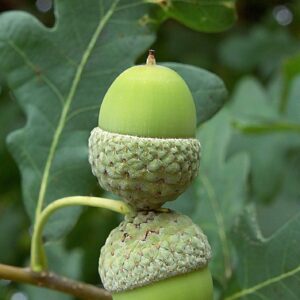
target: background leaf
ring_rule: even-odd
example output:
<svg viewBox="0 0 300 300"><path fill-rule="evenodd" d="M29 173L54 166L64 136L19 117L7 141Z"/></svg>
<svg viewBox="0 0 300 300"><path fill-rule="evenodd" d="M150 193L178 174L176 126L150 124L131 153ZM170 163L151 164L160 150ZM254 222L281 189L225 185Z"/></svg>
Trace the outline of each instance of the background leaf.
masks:
<svg viewBox="0 0 300 300"><path fill-rule="evenodd" d="M300 54L297 54L285 60L282 67L283 71L283 89L280 108L283 111L285 111L287 105L288 99L288 93L290 89L291 85L293 81L300 73Z"/></svg>
<svg viewBox="0 0 300 300"><path fill-rule="evenodd" d="M299 299L300 292L299 279L300 268L299 259L299 251L300 235L299 231L300 221L300 215L299 213L272 236L267 239L262 236L255 218L255 214L253 208L248 210L241 218L233 233L234 242L237 250L236 277L231 292L227 293L225 300L241 299L245 300L258 299Z"/></svg>
<svg viewBox="0 0 300 300"><path fill-rule="evenodd" d="M238 32L224 40L220 47L219 54L220 52L220 59L229 67L241 72L249 72L255 70L259 72L265 77L270 76L274 70L279 69L283 60L290 55L295 54L300 48L299 40L295 38L290 34L286 32L283 28L269 29L264 26L256 26L249 31L246 35L245 32ZM282 45L288 45L288 47L282 47Z"/></svg>
<svg viewBox="0 0 300 300"><path fill-rule="evenodd" d="M258 82L249 78L240 82L237 87L232 100L230 110L231 110L234 122L238 122L237 127L241 129L243 133L236 131L235 135L231 144L231 152L247 151L250 155L252 172L251 179L251 193L253 198L268 201L280 191L286 169L289 151L294 148L298 148L300 145L299 133L293 131L289 132L278 129L276 125L282 122L290 122L288 114L284 115L280 115L278 108L269 101L267 92ZM290 103L296 102L299 96L295 95ZM295 115L299 114L295 108L291 110ZM261 132L260 128L265 128L264 125L269 130ZM252 131L246 131L246 128L252 128Z"/></svg>
<svg viewBox="0 0 300 300"><path fill-rule="evenodd" d="M203 230L207 235L213 250L213 258L210 264L211 269L214 277L221 285L225 286L227 281L232 276L233 260L232 245L229 237L229 233L237 217L242 211L245 204L246 182L249 166L249 162L246 154L240 153L229 158L227 156L227 148L231 137L230 120L227 111L222 111L210 122L203 125L199 132L199 139L202 145L200 173L195 184L197 199L197 206L192 216L194 221L200 225Z"/></svg>
<svg viewBox="0 0 300 300"><path fill-rule="evenodd" d="M138 55L146 50L153 41L155 28L145 21L155 6L127 1L94 1L82 7L82 1L71 1L57 2L56 11L57 20L54 29L45 28L31 16L20 12L8 13L1 16L0 23L2 30L0 34L0 53L7 58L1 62L7 81L27 116L26 126L10 135L8 141L9 147L21 170L23 192L26 208L32 220L39 215L43 207L52 201L67 195L90 194L97 183L92 176L87 160L87 142L90 130L96 126L99 107L104 94L115 77L123 70L133 64ZM204 92L205 96L200 104L208 107L200 117L200 122L211 116L223 103L225 93L223 84L216 76L204 71L199 71L193 76L200 76L198 83L202 81L202 89L211 89L210 83L219 87L216 93L221 93L215 97L211 90ZM76 221L80 208L67 208L55 214L49 221L45 234L47 240L55 239L71 229ZM185 74L194 70L192 66L176 65Z"/></svg>
<svg viewBox="0 0 300 300"><path fill-rule="evenodd" d="M215 32L224 30L231 26L234 22L236 18L235 11L235 0L213 0L205 1L199 0L191 1L183 0L179 1L173 0L166 1L156 0L147 0L147 2L159 4L167 16L172 18L195 30L207 32Z"/></svg>
<svg viewBox="0 0 300 300"><path fill-rule="evenodd" d="M91 129L95 127L100 103L106 89L119 72L134 63L135 58L153 42L154 36L153 31L139 21L148 11L148 6L138 6L133 11L127 1L92 1L82 9L82 1L58 1L56 7L57 23L53 29L46 29L31 16L20 12L3 14L0 19L0 55L7 58L0 63L10 87L27 115L27 122L24 128L11 134L8 141L11 150L21 169L24 200L31 219L47 204L54 200L67 195L89 194L96 182L92 176L87 160L87 140ZM76 220L79 208L72 208L58 214L50 220L47 232L48 239L57 237L70 228Z"/></svg>
<svg viewBox="0 0 300 300"><path fill-rule="evenodd" d="M80 250L82 254L82 258L84 261L81 266L81 274L87 282L99 285L100 281L97 265L99 258L101 248L104 244L111 230L118 226L123 217L107 210L91 208L87 208L82 214L79 221L67 237L66 247L68 251L72 250ZM79 237L84 237L83 239Z"/></svg>
<svg viewBox="0 0 300 300"><path fill-rule="evenodd" d="M289 130L282 124L289 124L300 128L299 123L300 117L299 96L300 98L299 78L295 78L289 91L289 96L285 113L280 113L280 101L271 101L268 91L261 86L257 81L248 78L241 81L238 85L234 94L230 107L235 126L240 130L236 130L230 146L229 153L239 153L241 150L247 152L251 161L251 172L248 198L256 202L257 206L257 215L261 226L261 230L265 235L269 235L273 233L298 212L300 208L300 194L298 186L300 179L299 167L300 151L300 144L299 131ZM280 87L275 88L277 98L281 99ZM275 85L281 84L276 80Z"/></svg>
<svg viewBox="0 0 300 300"><path fill-rule="evenodd" d="M18 178L18 170L16 165L9 153L5 143L6 137L12 130L14 130L23 124L24 120L21 111L11 93L8 87L5 83L1 75L0 76L0 163L1 167L0 176L0 193L9 193L13 189L17 189L19 181L16 177Z"/></svg>
<svg viewBox="0 0 300 300"><path fill-rule="evenodd" d="M197 123L198 125L204 122L209 119L218 112L220 108L224 105L227 95L227 91L225 86L223 82L219 77L212 73L203 69L193 66L184 64L174 63L164 63L164 65L173 69L181 75L188 85L193 95L196 107L197 117Z"/></svg>

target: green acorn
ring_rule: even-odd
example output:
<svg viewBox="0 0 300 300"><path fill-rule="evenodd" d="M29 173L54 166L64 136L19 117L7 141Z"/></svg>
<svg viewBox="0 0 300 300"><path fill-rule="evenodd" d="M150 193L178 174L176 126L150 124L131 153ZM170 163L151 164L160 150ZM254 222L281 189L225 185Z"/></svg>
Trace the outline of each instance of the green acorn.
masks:
<svg viewBox="0 0 300 300"><path fill-rule="evenodd" d="M185 82L175 71L163 66L156 65L153 53L151 50L146 65L134 66L121 73L112 84L105 96L99 113L99 126L92 131L89 141L89 161L92 167L92 172L97 178L102 188L120 196L128 203L138 210L156 209L160 207L167 201L175 200L179 195L183 193L197 175L199 167L200 155L200 142L195 138L196 124L196 112L192 96Z"/></svg>
<svg viewBox="0 0 300 300"><path fill-rule="evenodd" d="M113 300L148 300L152 299L169 300L212 300L212 279L207 264L211 257L211 250L206 237L198 226L193 223L189 217L167 210L162 212L148 211L138 212L134 215L126 216L124 221L110 233L105 245L102 247L99 262L99 271L104 287L113 294Z"/></svg>

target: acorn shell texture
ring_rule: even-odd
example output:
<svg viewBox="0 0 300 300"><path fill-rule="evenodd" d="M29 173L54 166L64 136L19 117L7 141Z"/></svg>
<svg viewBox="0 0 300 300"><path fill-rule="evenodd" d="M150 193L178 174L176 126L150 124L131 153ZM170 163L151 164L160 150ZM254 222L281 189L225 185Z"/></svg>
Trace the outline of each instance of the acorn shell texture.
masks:
<svg viewBox="0 0 300 300"><path fill-rule="evenodd" d="M162 138L194 138L196 131L196 111L193 97L185 81L173 70L164 66L156 65L138 65L130 68L121 73L114 81L111 85L106 94L101 105L99 116L99 127L106 131L116 133L143 137Z"/></svg>
<svg viewBox="0 0 300 300"><path fill-rule="evenodd" d="M108 132L96 127L91 133L89 141L89 161L92 167L92 172L97 178L101 187L106 190L112 192L121 197L128 203L138 210L156 209L160 207L167 201L175 200L180 194L184 192L197 175L200 161L200 144L198 140L194 138L179 139L177 138L148 138L112 133Z"/></svg>
<svg viewBox="0 0 300 300"><path fill-rule="evenodd" d="M99 262L99 273L103 284L106 289L113 293L129 290L181 274L185 274L197 270L202 269L206 267L211 256L211 250L206 237L198 226L188 217L168 210L167 212L158 212L150 211L138 212L133 216L126 216L123 222L111 232L104 246L102 247Z"/></svg>

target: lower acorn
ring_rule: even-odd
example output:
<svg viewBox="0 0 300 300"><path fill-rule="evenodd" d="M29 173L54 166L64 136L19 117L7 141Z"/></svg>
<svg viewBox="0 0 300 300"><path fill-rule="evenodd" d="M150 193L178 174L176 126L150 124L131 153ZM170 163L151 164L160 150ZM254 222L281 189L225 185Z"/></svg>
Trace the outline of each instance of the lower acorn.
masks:
<svg viewBox="0 0 300 300"><path fill-rule="evenodd" d="M212 277L207 265L211 257L211 249L206 237L201 230L189 217L161 208L165 202L174 200L187 189L197 175L200 161L200 144L196 137L196 111L191 92L182 78L173 70L155 64L154 52L150 50L146 65L135 66L126 70L116 78L105 95L100 109L98 126L94 128L89 139L89 160L93 172L102 188L119 196L130 205L132 211L119 226L112 231L101 250L99 262L99 272L103 285L112 295L114 300L212 300L213 295Z"/></svg>
<svg viewBox="0 0 300 300"><path fill-rule="evenodd" d="M207 265L211 255L211 250L206 237L198 226L193 223L189 217L167 210L162 212L148 211L135 212L135 215L128 215L122 223L110 233L105 245L102 247L99 262L99 271L104 287L113 294L113 300L148 300L152 299L169 300L212 300L212 278Z"/></svg>

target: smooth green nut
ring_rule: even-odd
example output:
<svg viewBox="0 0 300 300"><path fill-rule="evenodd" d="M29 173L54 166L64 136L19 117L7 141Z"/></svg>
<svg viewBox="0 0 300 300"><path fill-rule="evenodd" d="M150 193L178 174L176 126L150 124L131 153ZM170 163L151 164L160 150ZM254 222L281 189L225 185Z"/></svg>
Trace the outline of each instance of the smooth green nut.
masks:
<svg viewBox="0 0 300 300"><path fill-rule="evenodd" d="M92 131L89 142L89 161L92 167L93 174L97 177L102 188L120 196L137 210L158 209L167 201L175 200L182 193L186 190L198 173L200 156L200 142L195 138L196 126L196 112L194 102L190 90L182 78L174 71L166 67L156 65L152 50L150 51L146 65L135 66L126 70L115 79L104 97L99 114L99 126Z"/></svg>
<svg viewBox="0 0 300 300"><path fill-rule="evenodd" d="M126 70L117 77L110 87L105 96L102 103L99 116L99 127L104 130L109 132L142 137L163 138L190 138L195 137L196 127L196 111L192 95L184 80L173 70L163 66L146 64L132 67Z"/></svg>
<svg viewBox="0 0 300 300"><path fill-rule="evenodd" d="M212 278L209 268L205 267L206 268L195 271L172 277L146 286L123 292L115 293L113 295L113 300L151 300L155 299L164 300L213 300L213 287Z"/></svg>
<svg viewBox="0 0 300 300"><path fill-rule="evenodd" d="M203 300L211 299L209 297L211 289L211 277L207 265L211 257L211 250L206 237L198 226L194 224L189 217L167 210L163 212L151 211L138 212L134 215L130 216L126 216L124 221L116 228L111 232L104 246L102 247L99 262L99 273L104 287L114 295L116 299L132 299L130 298L124 298L126 294L131 294L137 297L144 290L145 296L155 292L166 290L175 284L181 285L191 285L196 289L195 280L202 278L205 286L207 285L208 291L197 290L198 298L172 298L175 299L199 299L201 294L206 295ZM158 298L161 299L170 299L168 298Z"/></svg>
<svg viewBox="0 0 300 300"><path fill-rule="evenodd" d="M155 209L160 207L167 201L175 200L180 194L184 192L198 174L200 159L200 144L198 140L193 138L185 139L163 138L164 139L152 138L145 138L107 132L97 127L92 132L89 141L89 161L91 165L93 174L96 176L102 188L118 195L138 210Z"/></svg>

